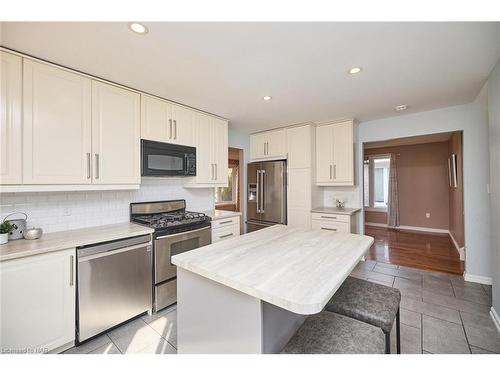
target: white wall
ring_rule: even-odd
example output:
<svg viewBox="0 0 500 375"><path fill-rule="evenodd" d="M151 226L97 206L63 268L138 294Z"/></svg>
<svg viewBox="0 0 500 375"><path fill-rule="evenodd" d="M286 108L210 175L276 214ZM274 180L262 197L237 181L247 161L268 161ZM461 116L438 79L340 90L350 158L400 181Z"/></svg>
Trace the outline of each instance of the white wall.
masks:
<svg viewBox="0 0 500 375"><path fill-rule="evenodd" d="M212 210L214 206L214 188L192 189L185 189L183 186L187 180L180 178L143 178L140 190L119 191L67 192L35 193L0 193L0 214L1 218L12 212L20 211L28 214L28 226L43 227L44 232L51 232L123 222L129 221L129 204L133 202L180 199L186 199L188 209L196 211Z"/></svg>
<svg viewBox="0 0 500 375"><path fill-rule="evenodd" d="M229 147L243 149L244 163L242 167L243 173L243 195L241 205L243 212L243 217L246 222L246 213L247 191L247 165L249 161L250 155L250 137L249 133L244 132L237 130L233 128L229 124L228 143ZM245 228L245 226L242 227Z"/></svg>
<svg viewBox="0 0 500 375"><path fill-rule="evenodd" d="M492 226L491 224L492 234L492 254L493 260L492 265L493 287L493 306L497 314L500 314L500 235L499 231L500 227L500 63L499 61L491 74L488 83L488 100L489 122L490 156L490 179Z"/></svg>
<svg viewBox="0 0 500 375"><path fill-rule="evenodd" d="M362 144L366 142L379 141L397 138L453 131L463 131L464 155L464 200L465 222L466 268L466 277L480 277L475 281L491 282L491 247L490 214L490 198L486 188L489 183L489 168L488 131L487 113L482 106L476 103L424 112L365 122L359 125L359 143L357 148L358 156L357 160L362 160ZM358 190L358 207L362 207L362 192ZM362 170L357 163L358 181L362 181ZM363 213L360 217L360 229L364 230L361 225L363 218Z"/></svg>

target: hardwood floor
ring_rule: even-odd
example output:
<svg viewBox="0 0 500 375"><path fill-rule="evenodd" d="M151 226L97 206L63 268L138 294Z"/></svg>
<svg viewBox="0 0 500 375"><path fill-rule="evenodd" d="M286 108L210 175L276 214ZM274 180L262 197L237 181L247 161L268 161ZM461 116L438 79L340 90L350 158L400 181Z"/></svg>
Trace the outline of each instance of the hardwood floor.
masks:
<svg viewBox="0 0 500 375"><path fill-rule="evenodd" d="M464 268L464 262L459 259L459 255L452 242L448 234L439 234L388 229L369 226L365 226L365 234L374 237L375 241L369 252L369 259L385 263L431 270L454 274L463 274Z"/></svg>

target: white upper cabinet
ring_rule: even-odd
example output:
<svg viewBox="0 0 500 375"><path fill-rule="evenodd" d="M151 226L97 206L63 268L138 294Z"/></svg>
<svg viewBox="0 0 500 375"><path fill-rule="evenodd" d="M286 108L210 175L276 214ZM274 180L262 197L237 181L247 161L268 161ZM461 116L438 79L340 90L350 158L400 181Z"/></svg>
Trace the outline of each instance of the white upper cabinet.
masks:
<svg viewBox="0 0 500 375"><path fill-rule="evenodd" d="M90 167L91 147L91 80L83 76L58 68L26 59L24 59L23 112L23 184L87 184L92 182Z"/></svg>
<svg viewBox="0 0 500 375"><path fill-rule="evenodd" d="M92 137L93 159L92 165L93 175L93 182L99 184L139 184L141 180L140 167L140 94L118 87L93 80L92 85Z"/></svg>
<svg viewBox="0 0 500 375"><path fill-rule="evenodd" d="M217 187L227 186L228 182L228 177L227 173L228 167L228 122L218 118L201 113L196 113L196 136L197 140L196 144L197 172L194 183L187 184L192 187L212 186Z"/></svg>
<svg viewBox="0 0 500 375"><path fill-rule="evenodd" d="M312 140L313 134L312 129L312 125L305 125L301 126L286 128L287 151L286 149L288 168L311 168L312 164Z"/></svg>
<svg viewBox="0 0 500 375"><path fill-rule="evenodd" d="M162 142L194 146L195 142L194 132L195 128L195 117L196 111L190 109L161 99L146 95L141 95L141 138L155 141Z"/></svg>
<svg viewBox="0 0 500 375"><path fill-rule="evenodd" d="M251 160L261 160L286 159L286 129L278 129L274 130L250 135L250 142Z"/></svg>
<svg viewBox="0 0 500 375"><path fill-rule="evenodd" d="M53 350L64 346L69 347L74 343L75 337L76 263L75 248L56 252L5 261L1 263L0 272L0 295L2 295L0 321L0 347L4 349L24 349Z"/></svg>
<svg viewBox="0 0 500 375"><path fill-rule="evenodd" d="M21 138L22 134L21 120L22 84L22 58L18 56L0 51L0 127L1 131L0 144L0 184L22 184L22 142Z"/></svg>
<svg viewBox="0 0 500 375"><path fill-rule="evenodd" d="M318 126L316 130L316 181L317 185L346 186L354 186L354 155L353 132L353 121L346 121L344 122Z"/></svg>

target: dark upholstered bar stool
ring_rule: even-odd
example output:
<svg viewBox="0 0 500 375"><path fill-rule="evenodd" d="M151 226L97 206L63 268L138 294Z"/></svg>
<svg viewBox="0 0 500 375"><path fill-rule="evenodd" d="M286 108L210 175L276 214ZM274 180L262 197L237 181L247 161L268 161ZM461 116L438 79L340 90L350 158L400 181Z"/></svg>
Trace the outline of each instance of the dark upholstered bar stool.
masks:
<svg viewBox="0 0 500 375"><path fill-rule="evenodd" d="M343 315L372 325L381 328L385 335L386 339L386 353L390 353L390 334L395 318L396 320L397 348L397 353L401 354L400 339L400 316L399 309L401 297L401 292L397 289L393 288L352 277L348 277L344 282L325 307L325 310Z"/></svg>
<svg viewBox="0 0 500 375"><path fill-rule="evenodd" d="M344 316L326 311L322 311L321 313L309 316L304 323L290 340L282 351L283 354L384 354L384 336L382 331L378 328L363 322Z"/></svg>

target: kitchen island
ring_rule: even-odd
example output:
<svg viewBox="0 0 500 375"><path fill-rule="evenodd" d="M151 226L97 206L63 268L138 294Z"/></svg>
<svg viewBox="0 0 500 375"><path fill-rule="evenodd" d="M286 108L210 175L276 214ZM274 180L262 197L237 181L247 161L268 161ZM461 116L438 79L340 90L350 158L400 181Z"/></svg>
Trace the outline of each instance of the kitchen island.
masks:
<svg viewBox="0 0 500 375"><path fill-rule="evenodd" d="M292 228L282 225L276 225L268 228L180 254L172 257L172 263L177 266L178 330L178 352L183 353L276 353L280 351L308 316L320 312L373 243L373 238L355 234L343 234L326 231Z"/></svg>

